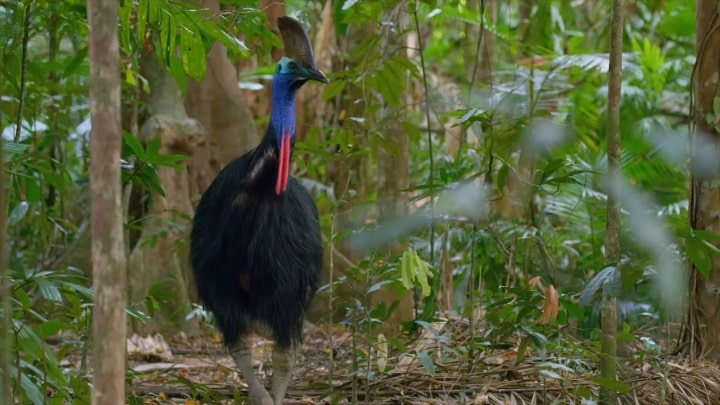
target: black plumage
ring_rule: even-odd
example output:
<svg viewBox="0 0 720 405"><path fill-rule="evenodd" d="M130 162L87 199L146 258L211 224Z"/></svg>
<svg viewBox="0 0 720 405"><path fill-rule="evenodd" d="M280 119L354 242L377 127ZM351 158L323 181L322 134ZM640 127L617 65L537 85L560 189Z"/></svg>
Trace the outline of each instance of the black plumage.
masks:
<svg viewBox="0 0 720 405"><path fill-rule="evenodd" d="M287 55L280 60L273 78L271 116L267 131L258 147L229 163L219 174L202 196L196 210L191 237L191 257L196 285L202 302L213 313L226 345L249 386L250 403L278 404L282 401L290 379L296 350L302 335L302 325L306 309L318 285L322 264L323 251L317 210L311 195L298 180L288 175L295 134L295 94L308 79L327 83L325 76L316 68L310 43L301 25L290 17L281 17L278 22ZM266 334L274 340L272 398L253 373L250 349L246 337L251 332Z"/></svg>
<svg viewBox="0 0 720 405"><path fill-rule="evenodd" d="M277 344L285 347L300 339L302 315L313 293L317 288L322 264L322 249L317 211L311 195L294 177L289 177L287 190L279 196L274 193L275 174L278 164L273 147L266 138L255 150L229 163L204 194L197 208L192 235L192 259L198 291L205 305L215 316L225 342L233 342L247 332L253 321L265 322ZM253 178L249 174L260 165L265 169Z"/></svg>

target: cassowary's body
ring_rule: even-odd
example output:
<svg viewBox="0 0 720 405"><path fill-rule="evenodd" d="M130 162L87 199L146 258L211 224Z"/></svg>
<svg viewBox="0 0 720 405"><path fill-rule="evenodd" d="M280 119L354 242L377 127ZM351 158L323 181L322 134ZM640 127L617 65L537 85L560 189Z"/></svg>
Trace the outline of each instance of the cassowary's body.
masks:
<svg viewBox="0 0 720 405"><path fill-rule="evenodd" d="M277 20L288 57L283 57L278 64L272 83L273 92L270 121L266 134L258 147L228 164L204 193L197 207L191 235L191 256L196 284L203 303L212 312L223 335L224 342L249 386L249 403L281 404L290 380L296 349L301 338L304 314L318 284L322 263L322 247L317 211L311 196L297 180L288 175L295 133L295 94L307 80L328 81L315 66L309 39L298 22L285 16ZM254 373L247 335L251 332L266 334L274 339L272 399Z"/></svg>
<svg viewBox="0 0 720 405"><path fill-rule="evenodd" d="M192 235L192 259L198 291L204 303L214 315L226 343L234 343L249 330L268 331L279 346L287 347L300 340L303 313L317 286L322 264L322 249L317 211L311 195L295 178L289 177L286 191L279 195L274 192L275 178L278 168L278 161L272 146L265 141L257 148L227 165L204 194L197 208Z"/></svg>

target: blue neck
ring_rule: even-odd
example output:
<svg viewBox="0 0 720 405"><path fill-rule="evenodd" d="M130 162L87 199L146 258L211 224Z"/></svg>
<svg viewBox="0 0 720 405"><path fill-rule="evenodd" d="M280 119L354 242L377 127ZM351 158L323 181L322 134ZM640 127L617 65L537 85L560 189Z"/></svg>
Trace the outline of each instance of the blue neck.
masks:
<svg viewBox="0 0 720 405"><path fill-rule="evenodd" d="M271 113L268 131L268 134L273 133L276 148L278 146L281 135L289 132L294 139L296 124L295 101L296 93L301 83L297 81L293 82L292 78L288 75L282 74L277 74L273 77L272 86L272 92Z"/></svg>

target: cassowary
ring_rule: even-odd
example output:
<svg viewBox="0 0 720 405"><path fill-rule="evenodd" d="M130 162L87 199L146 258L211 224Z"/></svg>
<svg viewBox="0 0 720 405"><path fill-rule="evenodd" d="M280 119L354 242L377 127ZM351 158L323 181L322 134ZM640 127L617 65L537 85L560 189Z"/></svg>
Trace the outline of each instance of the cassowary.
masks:
<svg viewBox="0 0 720 405"><path fill-rule="evenodd" d="M222 170L202 196L195 214L191 236L191 257L195 279L201 301L212 313L223 336L224 343L249 387L250 403L281 404L290 381L297 347L300 342L305 311L318 285L322 262L322 246L317 210L310 194L298 180L288 175L295 134L295 96L299 88L309 80L327 83L326 77L316 68L310 42L302 26L291 17L279 17L278 24L286 53L277 65L272 82L271 118L264 138L256 148L231 162ZM275 343L272 357L273 377L270 397L253 370L248 335L251 331L271 337Z"/></svg>

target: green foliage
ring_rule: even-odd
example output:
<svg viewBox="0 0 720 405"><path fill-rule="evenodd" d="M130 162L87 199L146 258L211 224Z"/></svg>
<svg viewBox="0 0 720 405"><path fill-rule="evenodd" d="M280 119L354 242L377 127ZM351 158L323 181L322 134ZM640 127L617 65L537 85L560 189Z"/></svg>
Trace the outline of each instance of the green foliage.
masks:
<svg viewBox="0 0 720 405"><path fill-rule="evenodd" d="M621 296L625 338L637 341L638 319L658 318L662 304L649 285L660 271L647 230L667 229L673 238L661 247L674 261L690 260L704 276L720 253L717 235L687 229L687 156L677 146L687 143L688 110L694 47L694 9L686 0L638 1L626 21L622 111L622 173L629 186L648 199L632 209L625 204L622 260L607 268L603 258L606 188L604 180L608 4L601 2L538 2L521 17L521 2L497 2L497 19L487 18L473 2L425 1L407 3L348 0L334 3L335 30L341 47L331 84L323 89L322 100L339 108L336 115L296 144L296 153L313 157L294 160L298 170L323 194L318 199L323 227L335 244L343 244L355 231L329 232L337 214L358 232L375 223L378 191L374 184L379 149L393 154L396 147L388 127L409 135L410 207L412 213L431 213L418 224L399 218L394 223L411 229L398 237L409 244L398 253L366 251L332 287L355 285L341 323L353 332L356 371L371 377L376 331L396 309L393 303L372 304L367 296L385 287L400 293L417 289L419 319L409 327L446 340L445 332L434 328L442 269L449 269L452 283L450 315L470 319L477 309L486 314L475 335L440 354L470 365L474 354L510 342L518 347L518 359L539 355L543 377L561 380L568 374L590 371L598 335L594 304L607 288ZM13 350L19 354L13 373L19 400L24 403L88 403L89 379L84 366L65 368L59 362L70 353L83 357L88 347L91 300L87 268L74 268L68 261L87 228L88 71L84 1L0 2L0 36L4 44L0 61L0 125L10 181L9 230L13 310ZM215 41L225 46L233 61L255 52L260 66L269 65L271 48L280 44L256 4L243 0L225 0L220 3L235 10L212 13L195 1L122 0L119 12L123 67L127 88L143 83L138 71L141 52L154 52L184 90L188 76L198 81L207 73L206 54ZM158 167L181 169L184 156L162 153L159 137L144 145L128 133L123 134L122 181L162 195L157 176ZM474 65L481 26L496 36L492 83L482 83ZM469 202L477 216L458 211L437 213L439 195L462 204L467 197L458 191L468 184L483 184L483 200ZM545 298L541 290L528 284L537 277L559 290L558 320L539 324ZM174 292L155 285L146 303L150 313L166 303ZM429 375L442 371L429 350L414 350L413 354ZM347 190L328 181L338 164L360 160L341 182ZM197 398L219 399L218 393L181 378ZM302 2L288 2L288 10L300 9L310 22L319 17L318 10ZM456 150L444 149L448 128L461 131L462 140ZM720 97L705 120L720 132ZM641 355L657 362L655 341L646 336ZM656 222L656 227L634 226L633 217L639 211ZM573 325L588 341L580 343L557 325ZM51 348L45 339L60 334L73 340ZM596 383L623 393L628 386L600 379ZM24 4L31 4L30 27L24 27ZM390 351L407 351L398 340L389 339ZM20 52L25 31L30 35L25 60ZM148 320L148 315L128 307L131 316ZM591 400L594 392L578 389L577 396ZM271 73L262 67L253 73L253 78ZM424 72L418 56L420 42L425 62ZM409 36L420 40L410 44L400 40ZM347 206L362 207L346 214Z"/></svg>
<svg viewBox="0 0 720 405"><path fill-rule="evenodd" d="M423 297L430 295L430 286L427 279L433 277L428 264L419 257L416 251L410 249L403 254L400 259L400 270L402 283L405 288L410 290L414 288L416 282L419 284L421 293Z"/></svg>
<svg viewBox="0 0 720 405"><path fill-rule="evenodd" d="M206 71L206 53L215 41L221 44L227 49L228 56L235 60L241 57L247 57L252 53L245 42L238 38L238 33L243 33L253 40L256 51L269 50L272 46L279 45L279 41L275 35L265 27L265 17L260 10L247 7L241 8L232 13L213 14L197 1L152 0L122 1L119 13L121 23L120 28L120 46L131 56L132 70L138 70L138 58L141 52L154 52L168 68L182 91L186 90L186 74L197 81L202 81ZM126 76L128 83L132 85L136 83L135 75L129 72Z"/></svg>
<svg viewBox="0 0 720 405"><path fill-rule="evenodd" d="M125 163L121 167L121 169L123 187L131 183L139 186L144 189L154 192L162 196L165 195L159 183L159 179L156 170L156 166L166 166L183 172L185 167L178 164L188 158L186 156L177 154L166 154L160 153L161 143L160 137L155 137L144 148L136 137L128 133L123 133L123 156Z"/></svg>

